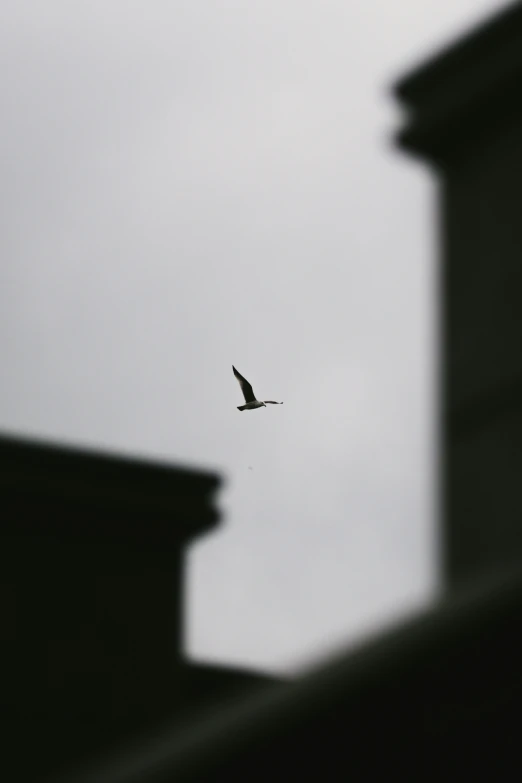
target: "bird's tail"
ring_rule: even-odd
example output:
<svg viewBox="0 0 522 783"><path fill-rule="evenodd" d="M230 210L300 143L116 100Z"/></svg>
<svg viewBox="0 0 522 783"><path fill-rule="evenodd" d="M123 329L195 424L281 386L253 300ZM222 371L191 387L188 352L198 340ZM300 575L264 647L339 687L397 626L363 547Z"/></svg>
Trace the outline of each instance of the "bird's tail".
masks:
<svg viewBox="0 0 522 783"><path fill-rule="evenodd" d="M245 410L246 408L247 410L247 405L242 405L244 406L237 406L237 409L241 411Z"/></svg>

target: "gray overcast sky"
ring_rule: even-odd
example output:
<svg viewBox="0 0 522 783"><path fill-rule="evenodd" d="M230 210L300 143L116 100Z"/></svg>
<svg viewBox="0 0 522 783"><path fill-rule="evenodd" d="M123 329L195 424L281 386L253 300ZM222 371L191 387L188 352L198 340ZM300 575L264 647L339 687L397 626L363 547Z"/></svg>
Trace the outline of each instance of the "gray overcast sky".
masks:
<svg viewBox="0 0 522 783"><path fill-rule="evenodd" d="M179 461L224 472L227 483L219 501L226 520L221 530L196 546L190 555L187 650L196 657L286 672L428 601L437 585L433 504L434 194L430 172L393 150L389 140L401 121L388 89L395 79L489 13L507 5L496 0L134 0L3 0L0 8L1 198L0 336L2 359L0 426L8 430ZM242 400L231 363L250 380L261 397L284 400L284 406L238 413Z"/></svg>

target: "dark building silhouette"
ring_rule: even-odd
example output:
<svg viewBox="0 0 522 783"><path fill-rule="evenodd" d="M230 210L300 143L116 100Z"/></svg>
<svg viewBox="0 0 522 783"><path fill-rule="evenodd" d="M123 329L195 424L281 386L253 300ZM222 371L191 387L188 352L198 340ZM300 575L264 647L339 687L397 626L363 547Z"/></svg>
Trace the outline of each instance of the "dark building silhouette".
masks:
<svg viewBox="0 0 522 783"><path fill-rule="evenodd" d="M1 449L3 597L7 654L3 668L4 732L10 760L21 760L36 781L44 778L43 771L70 770L53 779L78 783L143 783L292 780L364 781L386 777L408 781L488 779L507 782L522 778L522 743L519 725L522 700L522 503L518 485L522 470L522 369L520 365L522 254L522 5L516 4L398 84L396 92L408 109L409 120L399 139L400 147L429 161L438 173L443 344L442 373L443 566L446 579L446 595L427 612L290 682L282 683L233 672L203 670L182 659L180 644L183 547L190 538L207 530L216 521L211 502L217 479L205 475L5 441Z"/></svg>
<svg viewBox="0 0 522 783"><path fill-rule="evenodd" d="M439 174L440 292L443 349L442 388L443 409L444 569L448 584L453 586L522 560L522 502L519 483L522 472L522 335L522 9L519 2L398 85L397 94L408 109L410 121L399 137L402 147L430 162Z"/></svg>
<svg viewBox="0 0 522 783"><path fill-rule="evenodd" d="M6 780L41 781L46 775L142 734L167 720L176 721L227 697L273 681L268 677L225 667L198 665L185 660L182 649L184 554L189 541L213 528L218 518L212 502L220 481L213 475L2 436L0 440L0 494L2 513L0 541L1 652L2 656L1 725Z"/></svg>

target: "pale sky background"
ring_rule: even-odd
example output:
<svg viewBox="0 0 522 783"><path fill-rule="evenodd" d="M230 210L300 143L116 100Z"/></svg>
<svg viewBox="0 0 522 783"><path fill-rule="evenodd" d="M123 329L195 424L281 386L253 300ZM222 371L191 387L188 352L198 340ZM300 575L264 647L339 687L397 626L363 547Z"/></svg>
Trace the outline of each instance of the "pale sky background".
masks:
<svg viewBox="0 0 522 783"><path fill-rule="evenodd" d="M0 343L1 354L0 427L5 430L154 457L220 471L227 480L218 502L225 516L220 531L195 545L189 557L187 650L197 658L287 673L430 601L437 587L434 487L435 188L430 170L394 150L391 140L402 119L389 89L395 80L484 17L507 4L496 0L115 0L2 0L0 7L1 192ZM260 397L285 400L282 406L241 413L236 408L242 401L231 363L250 380Z"/></svg>

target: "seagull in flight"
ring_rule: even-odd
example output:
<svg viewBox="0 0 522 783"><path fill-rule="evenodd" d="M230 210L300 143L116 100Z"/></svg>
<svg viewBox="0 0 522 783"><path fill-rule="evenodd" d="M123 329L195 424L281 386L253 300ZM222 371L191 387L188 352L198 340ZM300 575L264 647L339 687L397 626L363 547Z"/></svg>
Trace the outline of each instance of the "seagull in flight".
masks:
<svg viewBox="0 0 522 783"><path fill-rule="evenodd" d="M282 402L278 402L267 400L263 401L257 400L254 393L251 385L237 370L233 365L232 367L234 374L240 385L246 404L241 406L237 406L240 411L248 410L262 407L266 407L267 404L283 404Z"/></svg>

